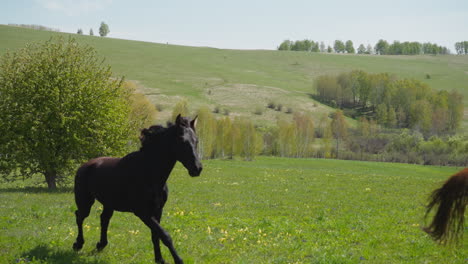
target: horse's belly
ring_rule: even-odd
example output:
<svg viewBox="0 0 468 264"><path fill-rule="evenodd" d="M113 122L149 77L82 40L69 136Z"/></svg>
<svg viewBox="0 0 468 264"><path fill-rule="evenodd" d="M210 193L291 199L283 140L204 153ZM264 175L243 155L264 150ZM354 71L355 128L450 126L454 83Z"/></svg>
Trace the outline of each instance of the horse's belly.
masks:
<svg viewBox="0 0 468 264"><path fill-rule="evenodd" d="M134 210L132 205L131 207L132 202L131 204L128 199L122 198L122 196L110 197L99 197L98 195L97 199L104 207L118 211L125 212L133 212Z"/></svg>

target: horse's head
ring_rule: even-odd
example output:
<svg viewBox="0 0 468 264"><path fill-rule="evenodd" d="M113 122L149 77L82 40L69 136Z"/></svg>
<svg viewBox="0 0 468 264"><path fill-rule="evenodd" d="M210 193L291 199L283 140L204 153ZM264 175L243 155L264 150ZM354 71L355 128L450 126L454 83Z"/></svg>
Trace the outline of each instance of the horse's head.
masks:
<svg viewBox="0 0 468 264"><path fill-rule="evenodd" d="M175 150L176 159L182 163L192 177L199 176L202 170L202 165L200 161L197 149L198 141L195 131L197 117L190 121L188 118L183 117L179 114L176 119L176 141L174 145L174 152Z"/></svg>

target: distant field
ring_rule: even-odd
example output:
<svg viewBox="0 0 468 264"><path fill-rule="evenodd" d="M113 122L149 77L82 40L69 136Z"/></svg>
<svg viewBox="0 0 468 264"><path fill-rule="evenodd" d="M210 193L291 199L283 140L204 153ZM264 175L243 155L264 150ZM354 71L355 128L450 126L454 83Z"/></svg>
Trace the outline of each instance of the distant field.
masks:
<svg viewBox="0 0 468 264"><path fill-rule="evenodd" d="M465 232L463 245L455 246L440 246L433 242L421 229L424 224L424 205L430 192L449 176L458 170L457 168L419 166L402 164L341 161L336 160L261 158L253 162L211 160L204 162L205 169L199 178L191 178L179 164L169 180L170 197L161 223L172 235L177 249L187 263L415 263L466 263L468 259L468 228ZM133 215L126 213L115 213L109 228L109 246L101 253L94 252L94 247L99 238L99 215L102 208L97 202L90 216L85 223L85 245L81 253L75 253L71 247L76 235L74 215L75 206L70 187L50 194L33 181L10 184L2 183L0 190L0 263L150 263L154 260L149 230ZM172 263L168 250L163 248L164 257ZM26 189L21 185L34 186Z"/></svg>
<svg viewBox="0 0 468 264"><path fill-rule="evenodd" d="M265 109L262 115L252 114L258 106L265 107L268 102L272 101L283 104L285 108L290 107L295 111L310 111L316 113L317 119L324 113L328 113L331 109L323 105L314 103L309 94L314 92L314 79L319 75L359 69L372 73L383 72L393 73L402 78L414 78L425 82L435 89L456 90L464 95L465 107L468 108L468 56L390 56L346 55L255 50L248 51L190 47L142 42L41 31L5 26L0 26L0 55L9 50L23 47L27 42L47 40L52 35L73 36L81 42L89 44L96 48L111 66L116 75L124 75L128 79L137 81L154 103L162 106L164 110L160 117L161 121L168 117L174 103L183 97L189 100L193 111L201 105L218 106L229 109L232 115L251 115L257 123L268 125L275 121L277 116L287 114ZM464 131L468 131L468 110L466 111L463 125ZM425 78L429 73L430 79Z"/></svg>

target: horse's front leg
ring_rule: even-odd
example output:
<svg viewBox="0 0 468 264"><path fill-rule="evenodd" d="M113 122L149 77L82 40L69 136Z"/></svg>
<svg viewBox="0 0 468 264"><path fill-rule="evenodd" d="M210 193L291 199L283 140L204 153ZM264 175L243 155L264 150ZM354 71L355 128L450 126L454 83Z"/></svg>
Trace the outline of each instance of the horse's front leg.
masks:
<svg viewBox="0 0 468 264"><path fill-rule="evenodd" d="M175 263L178 264L183 264L183 261L175 249L171 238L167 231L162 228L157 219L156 216L146 216L138 215L139 218L150 228L152 232L153 242L155 249L155 258L156 262L163 261L162 257L158 259L158 251L160 255L160 250L156 251L158 247L154 242L158 242L158 237L163 243L170 251Z"/></svg>
<svg viewBox="0 0 468 264"><path fill-rule="evenodd" d="M156 263L161 263L161 264L165 263L165 262L162 256L160 246L160 240L158 234L158 233L153 230L151 230L152 236L152 240L154 248L154 251ZM162 208L156 210L155 215L156 220L160 223L162 214Z"/></svg>
<svg viewBox="0 0 468 264"><path fill-rule="evenodd" d="M103 211L100 216L101 220L101 233L100 240L96 245L97 250L100 251L104 249L107 245L108 243L107 236L107 232L109 223L114 211L108 207L104 207Z"/></svg>

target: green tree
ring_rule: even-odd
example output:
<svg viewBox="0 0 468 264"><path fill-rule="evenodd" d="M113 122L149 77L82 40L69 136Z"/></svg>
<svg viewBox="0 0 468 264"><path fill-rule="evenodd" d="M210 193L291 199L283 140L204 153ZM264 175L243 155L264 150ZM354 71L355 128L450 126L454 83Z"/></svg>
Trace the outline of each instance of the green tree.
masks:
<svg viewBox="0 0 468 264"><path fill-rule="evenodd" d="M362 71L356 71L355 75L358 83L355 87L359 90L355 92L358 94L359 102L362 106L363 107L367 107L370 97L372 89L371 82L368 74Z"/></svg>
<svg viewBox="0 0 468 264"><path fill-rule="evenodd" d="M341 93L341 88L338 82L336 77L328 75L322 75L317 78L316 83L316 90L318 94L319 97L326 102L330 102L334 101L336 103L337 98L339 98Z"/></svg>
<svg viewBox="0 0 468 264"><path fill-rule="evenodd" d="M388 111L387 108L386 104L379 104L376 109L376 116L377 122L381 125L385 125L387 122L388 117L387 116Z"/></svg>
<svg viewBox="0 0 468 264"><path fill-rule="evenodd" d="M332 143L333 135L331 122L329 121L328 117L324 116L323 116L321 120L321 122L324 126L323 137L323 157L328 158L332 158Z"/></svg>
<svg viewBox="0 0 468 264"><path fill-rule="evenodd" d="M217 120L216 139L216 156L222 158L224 158L228 156L231 158L233 145L232 134L232 122L230 118L227 116Z"/></svg>
<svg viewBox="0 0 468 264"><path fill-rule="evenodd" d="M331 130L336 141L336 155L338 159L339 157L339 150L340 142L346 140L348 136L348 125L346 121L343 113L341 110L337 110L333 115L333 117L331 123Z"/></svg>
<svg viewBox="0 0 468 264"><path fill-rule="evenodd" d="M94 36L94 33L92 27L89 32L90 37L91 36Z"/></svg>
<svg viewBox="0 0 468 264"><path fill-rule="evenodd" d="M360 136L364 137L368 137L370 134L370 125L368 119L365 117L361 117L359 118L358 127L358 131Z"/></svg>
<svg viewBox="0 0 468 264"><path fill-rule="evenodd" d="M233 136L231 137L232 143L232 152L230 155L230 159L234 158L234 156L241 156L244 147L242 137L242 120L240 117L236 116L233 121L232 124L231 135Z"/></svg>
<svg viewBox="0 0 468 264"><path fill-rule="evenodd" d="M320 46L318 42L313 42L312 40L311 47L311 52L320 52Z"/></svg>
<svg viewBox="0 0 468 264"><path fill-rule="evenodd" d="M242 139L240 155L243 158L248 161L252 161L257 154L258 153L259 145L261 139L258 135L256 131L255 127L253 123L250 119L244 118L238 118L237 124L240 128L241 139Z"/></svg>
<svg viewBox="0 0 468 264"><path fill-rule="evenodd" d="M307 114L296 112L293 118L295 125L295 131L296 157L310 157L313 152L313 144L315 135L314 126L313 120L310 114Z"/></svg>
<svg viewBox="0 0 468 264"><path fill-rule="evenodd" d="M449 93L448 100L448 131L453 132L460 127L461 122L463 118L464 107L463 104L463 96L459 93L455 91L453 91Z"/></svg>
<svg viewBox="0 0 468 264"><path fill-rule="evenodd" d="M110 32L109 27L105 22L101 22L101 24L99 28L99 33L101 37L103 37L107 36Z"/></svg>
<svg viewBox="0 0 468 264"><path fill-rule="evenodd" d="M345 45L345 49L348 54L353 54L355 53L355 49L353 45L353 42L351 40L347 40L349 41L346 41Z"/></svg>
<svg viewBox="0 0 468 264"><path fill-rule="evenodd" d="M339 40L335 40L334 45L334 47L333 48L336 53L344 53L346 50L345 43L344 45L343 41Z"/></svg>
<svg viewBox="0 0 468 264"><path fill-rule="evenodd" d="M397 110L396 114L397 122L396 124L398 128L403 128L407 127L407 115L405 111L404 111L402 107L399 107Z"/></svg>
<svg viewBox="0 0 468 264"><path fill-rule="evenodd" d="M360 54L366 54L366 49L364 45L362 44L360 44L357 50L357 53Z"/></svg>
<svg viewBox="0 0 468 264"><path fill-rule="evenodd" d="M277 122L278 132L278 147L279 155L282 157L290 157L294 155L296 146L295 143L296 138L295 137L295 127L294 123L288 121L283 118L279 118Z"/></svg>
<svg viewBox="0 0 468 264"><path fill-rule="evenodd" d="M38 173L43 174L49 188L54 189L58 180L70 175L72 170L76 169L76 164L97 156L123 154L127 149L127 144L134 134L129 121L131 106L129 91L123 88L121 79L112 77L110 67L104 65L93 48L81 45L71 38L67 41L60 39L56 40L52 39L43 43L33 43L13 53L7 53L2 57L0 65L0 140L0 164L9 164L1 168L4 175L25 177Z"/></svg>
<svg viewBox="0 0 468 264"><path fill-rule="evenodd" d="M396 127L397 123L397 115L395 110L391 105L388 109L387 118L386 126L392 128Z"/></svg>
<svg viewBox="0 0 468 264"><path fill-rule="evenodd" d="M411 106L410 113L409 117L410 127L416 130L418 130L426 136L428 135L431 129L432 121L432 109L430 103L425 100L416 100Z"/></svg>
<svg viewBox="0 0 468 264"><path fill-rule="evenodd" d="M278 48L278 50L284 50L282 51L287 50L285 51L291 50L292 42L289 40L284 40L280 45Z"/></svg>
<svg viewBox="0 0 468 264"><path fill-rule="evenodd" d="M198 151L201 158L205 159L209 158L213 158L216 139L216 121L211 111L208 107L201 107L197 112L198 119L197 124L197 134L199 138Z"/></svg>
<svg viewBox="0 0 468 264"><path fill-rule="evenodd" d="M382 39L380 39L375 46L374 51L375 49L375 53L379 55L383 55L387 54L389 46L388 42Z"/></svg>
<svg viewBox="0 0 468 264"><path fill-rule="evenodd" d="M81 28L77 30L77 34L79 35L83 35L83 32Z"/></svg>

